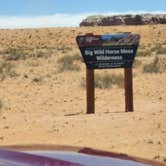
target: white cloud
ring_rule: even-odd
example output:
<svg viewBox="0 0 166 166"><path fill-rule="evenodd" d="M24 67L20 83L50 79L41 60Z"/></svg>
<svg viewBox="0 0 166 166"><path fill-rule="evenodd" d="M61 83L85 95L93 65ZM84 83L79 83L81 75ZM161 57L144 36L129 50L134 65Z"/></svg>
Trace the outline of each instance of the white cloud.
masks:
<svg viewBox="0 0 166 166"><path fill-rule="evenodd" d="M46 16L28 17L22 17L4 16L0 16L0 28L30 28L47 27L51 27L74 26L78 26L81 20L87 16L87 14L69 15L71 14L54 14L56 15Z"/></svg>
<svg viewBox="0 0 166 166"><path fill-rule="evenodd" d="M104 15L109 15L122 14L126 14L144 13L148 13L144 11L135 12L131 11L128 12L124 13L119 13L115 12L113 13L109 12L101 13L92 13L74 14L58 14L47 16L28 17L24 17L8 16L0 16L0 27L1 29L8 28L14 29L15 28L35 28L54 27L72 27L79 26L79 23L85 18L90 15L99 15L97 14ZM155 11L157 12L149 12L151 13L155 13L164 14L165 12Z"/></svg>

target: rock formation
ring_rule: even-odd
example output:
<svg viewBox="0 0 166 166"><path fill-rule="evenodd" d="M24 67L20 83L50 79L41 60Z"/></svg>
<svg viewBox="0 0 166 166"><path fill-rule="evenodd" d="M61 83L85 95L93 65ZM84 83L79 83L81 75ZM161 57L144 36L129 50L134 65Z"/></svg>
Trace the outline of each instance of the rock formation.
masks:
<svg viewBox="0 0 166 166"><path fill-rule="evenodd" d="M98 15L94 16L90 16L83 20L80 24L80 26L105 26L122 25L140 25L157 24L166 24L166 14L141 14L139 15L120 15L106 16Z"/></svg>

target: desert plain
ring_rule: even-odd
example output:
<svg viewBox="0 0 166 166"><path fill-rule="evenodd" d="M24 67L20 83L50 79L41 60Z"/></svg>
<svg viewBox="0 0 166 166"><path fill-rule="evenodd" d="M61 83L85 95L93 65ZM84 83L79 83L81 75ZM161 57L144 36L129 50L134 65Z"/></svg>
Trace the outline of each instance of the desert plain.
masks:
<svg viewBox="0 0 166 166"><path fill-rule="evenodd" d="M61 28L31 29L18 29L14 30L4 29L0 30L0 145L16 145L45 144L78 146L83 147L88 147L115 152L166 162L166 25L147 25L143 26L123 26L101 27ZM80 53L75 40L76 36L88 33L101 34L119 33L120 32L128 32L139 33L141 36L141 42L133 69L134 107L134 112L126 113L125 110L123 80L123 69L100 70L96 70L95 73L100 76L105 75L108 79L99 80L95 92L96 113L91 115L86 115L86 95L85 82L86 70L85 65L82 61ZM111 76L116 78L114 83L105 86L105 82L110 79Z"/></svg>

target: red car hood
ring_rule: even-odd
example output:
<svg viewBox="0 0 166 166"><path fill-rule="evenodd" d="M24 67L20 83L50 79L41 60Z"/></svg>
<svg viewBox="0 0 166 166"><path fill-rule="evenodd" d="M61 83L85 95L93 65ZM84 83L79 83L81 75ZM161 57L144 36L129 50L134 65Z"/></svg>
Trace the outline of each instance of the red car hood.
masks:
<svg viewBox="0 0 166 166"><path fill-rule="evenodd" d="M35 154L29 154L25 152L20 152L4 150L0 150L0 166L82 166L81 164L77 164L73 162L70 162L58 159L45 156L41 155L43 154L38 155L37 153Z"/></svg>
<svg viewBox="0 0 166 166"><path fill-rule="evenodd" d="M149 165L158 166L162 166L166 165L166 164L157 162L143 159L135 157L128 156L124 154L120 154L91 149L87 148L67 147L53 146L38 146L33 145L29 146L15 146L5 147L5 149L9 149L4 151L4 146L0 151L0 166L151 166Z"/></svg>

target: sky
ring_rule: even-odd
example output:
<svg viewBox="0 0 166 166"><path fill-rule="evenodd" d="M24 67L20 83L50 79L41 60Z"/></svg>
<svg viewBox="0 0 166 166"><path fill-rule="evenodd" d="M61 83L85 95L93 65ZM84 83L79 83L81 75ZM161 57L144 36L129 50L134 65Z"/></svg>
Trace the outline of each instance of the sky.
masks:
<svg viewBox="0 0 166 166"><path fill-rule="evenodd" d="M89 15L97 14L108 15L114 14L137 13L166 13L166 0L141 0L137 1L131 0L0 0L0 28L22 28L45 27L74 26L78 26L82 19L83 19Z"/></svg>

